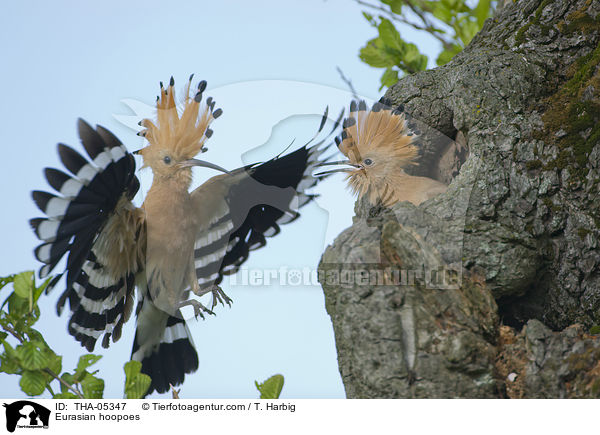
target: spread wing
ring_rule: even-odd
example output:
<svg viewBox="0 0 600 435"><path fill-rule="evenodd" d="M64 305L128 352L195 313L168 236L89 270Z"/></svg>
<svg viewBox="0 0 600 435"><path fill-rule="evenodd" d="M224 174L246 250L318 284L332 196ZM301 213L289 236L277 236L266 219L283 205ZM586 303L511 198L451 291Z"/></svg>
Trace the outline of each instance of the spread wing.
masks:
<svg viewBox="0 0 600 435"><path fill-rule="evenodd" d="M205 288L221 282L224 275L235 273L249 256L251 251L266 245L266 239L280 233L280 226L292 222L300 216L298 209L313 200L317 195L307 192L320 180L312 175L314 168L323 161L322 156L332 143L328 140L340 123L343 111L330 132L323 140L313 144L316 138L322 132L329 114L326 110L316 135L309 143L295 151L260 164L253 164L213 178L192 192L192 197L198 209L211 210L210 216L203 217L200 223L194 251L196 274L201 288ZM211 193L218 193L219 201Z"/></svg>
<svg viewBox="0 0 600 435"><path fill-rule="evenodd" d="M36 258L44 264L38 273L42 278L51 273L61 259L66 255L66 270L53 279L48 289L52 289L66 272L66 289L58 301L57 310L60 315L68 298L72 315L69 322L69 333L91 352L97 339L104 334L103 346L107 348L112 335L113 342L120 338L122 325L131 315L135 284L135 274L139 270L145 247L144 212L130 202L139 188L139 181L135 175L135 159L109 130L98 125L95 130L80 118L78 122L78 132L89 160L70 147L62 144L58 145L59 158L71 175L57 169L45 168L45 175L48 182L59 195L41 191L32 192L33 201L47 217L31 219L30 223L36 235L43 243L34 250Z"/></svg>

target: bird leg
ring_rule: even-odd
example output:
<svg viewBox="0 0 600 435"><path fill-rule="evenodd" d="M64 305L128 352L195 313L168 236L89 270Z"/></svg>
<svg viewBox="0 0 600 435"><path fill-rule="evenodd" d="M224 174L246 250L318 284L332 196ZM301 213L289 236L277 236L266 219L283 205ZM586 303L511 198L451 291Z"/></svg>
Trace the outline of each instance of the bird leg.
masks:
<svg viewBox="0 0 600 435"><path fill-rule="evenodd" d="M214 309L218 302L224 306L225 302L231 307L233 300L226 295L219 285L215 284L214 283L203 288L201 288L198 282L196 274L194 262L193 258L191 258L189 270L189 279L191 290L196 296L200 297L212 291L213 300L211 309Z"/></svg>

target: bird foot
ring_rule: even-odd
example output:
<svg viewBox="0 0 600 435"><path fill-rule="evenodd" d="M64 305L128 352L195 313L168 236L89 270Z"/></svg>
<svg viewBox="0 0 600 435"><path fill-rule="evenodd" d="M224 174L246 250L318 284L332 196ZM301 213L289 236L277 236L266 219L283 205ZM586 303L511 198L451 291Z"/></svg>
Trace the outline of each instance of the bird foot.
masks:
<svg viewBox="0 0 600 435"><path fill-rule="evenodd" d="M186 306L192 306L194 310L194 314L196 319L197 319L199 315L202 319L205 319L204 313L211 315L215 315L215 313L211 310L198 301L194 299L189 299L189 300L181 302L178 307L179 308ZM213 307L214 309L214 304Z"/></svg>
<svg viewBox="0 0 600 435"><path fill-rule="evenodd" d="M208 290L212 292L213 300L212 308L214 308L217 304L217 302L221 303L224 306L226 302L228 306L231 307L231 302L232 304L233 300L227 296L221 288L220 286L216 285L214 285Z"/></svg>
<svg viewBox="0 0 600 435"><path fill-rule="evenodd" d="M200 297L208 293L212 293L213 298L212 301L212 309L214 309L217 303L221 303L224 307L225 302L230 308L233 300L226 295L219 285L213 284L213 285L206 287L201 290L198 288L193 288L192 290L194 294Z"/></svg>

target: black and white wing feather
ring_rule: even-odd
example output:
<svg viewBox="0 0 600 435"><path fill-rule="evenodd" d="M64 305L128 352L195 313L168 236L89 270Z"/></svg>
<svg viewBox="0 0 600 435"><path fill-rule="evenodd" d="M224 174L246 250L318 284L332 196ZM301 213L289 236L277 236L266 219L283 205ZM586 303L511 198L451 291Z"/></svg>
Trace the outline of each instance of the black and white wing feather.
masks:
<svg viewBox="0 0 600 435"><path fill-rule="evenodd" d="M224 275L235 273L248 257L251 251L266 245L266 238L277 235L280 231L280 226L292 222L300 216L298 209L307 204L317 196L308 192L320 180L312 175L316 166L326 160L321 157L332 143L328 141L340 122L344 112L341 113L331 131L323 140L313 143L324 127L328 118L328 112L326 109L317 132L311 141L304 146L288 154L276 157L266 162L249 165L218 177L226 185L225 198L227 206L222 212L215 213L208 229L203 231L197 239L194 252L197 277L201 288L221 283ZM192 195L201 195L204 185L194 191Z"/></svg>
<svg viewBox="0 0 600 435"><path fill-rule="evenodd" d="M57 169L47 168L45 174L49 184L58 194L39 191L32 192L33 201L47 217L31 219L30 223L36 235L43 243L34 250L36 258L44 264L38 273L41 278L48 276L61 260L66 255L66 270L51 281L50 291L66 271L66 288L57 305L58 314L62 311L65 301L69 300L72 315L69 324L69 333L91 352L97 339L104 334L103 346L107 347L111 336L114 342L120 337L122 326L131 313L135 284L134 275L139 269L145 243L138 243L145 240L143 212L132 205L131 200L139 188L139 181L135 175L135 162L133 157L111 132L99 125L94 129L81 119L78 122L78 132L89 160L70 147L62 144L58 145L59 158L71 175Z"/></svg>

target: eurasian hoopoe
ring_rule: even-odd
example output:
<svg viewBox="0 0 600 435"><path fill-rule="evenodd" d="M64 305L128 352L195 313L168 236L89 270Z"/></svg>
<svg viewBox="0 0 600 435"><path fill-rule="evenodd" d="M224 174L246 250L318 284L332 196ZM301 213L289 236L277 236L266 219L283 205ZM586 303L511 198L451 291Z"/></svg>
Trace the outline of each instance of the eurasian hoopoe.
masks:
<svg viewBox="0 0 600 435"><path fill-rule="evenodd" d="M385 206L390 206L400 201L408 201L416 205L445 191L447 186L440 182L426 177L408 175L404 170L408 165L416 165L415 159L418 155L418 149L414 144L415 132L410 129L402 106L392 110L390 100L383 99L368 110L364 101L352 101L350 107L350 116L343 121L343 130L340 137L335 138L338 148L349 160L334 162L324 162L319 166L334 165L349 165L349 167L322 172L316 176L330 174L336 172L345 172L350 190L361 197L366 195L372 205L380 203Z"/></svg>
<svg viewBox="0 0 600 435"><path fill-rule="evenodd" d="M319 180L311 175L323 152L330 144L327 139L339 125L342 115L326 138L311 146L327 122L327 110L313 139L298 150L262 163L252 164L229 172L215 165L192 158L205 150L204 143L213 134L209 124L223 113L210 97L201 105L206 82L202 80L192 97L190 76L182 107L179 111L175 101L174 81L166 88L162 86L156 105L158 119L139 122L145 128L139 134L147 139L148 145L137 152L153 173L153 182L140 209L131 202L139 188L134 157L112 133L99 125L94 129L82 120L78 121L79 136L91 162L66 145L58 144L59 157L72 176L56 169L45 169L46 180L60 195L37 191L32 193L35 203L49 217L32 219L31 224L38 238L45 242L35 249L36 258L45 264L40 270L40 277L46 277L67 252L66 289L56 305L59 316L68 298L72 313L67 330L91 352L100 336L104 348L120 338L123 324L131 315L134 298L134 287L138 286L137 325L131 358L142 362L142 372L152 376L150 391L166 392L170 386L182 383L185 375L198 369L198 357L180 307L192 304L196 314L213 313L194 299L188 300L190 290L198 296L213 291L213 309L217 301L232 302L218 286L224 275L234 273L248 257L250 251L265 246L266 238L280 232L279 225L291 222L299 216L296 210L316 197L305 192ZM213 168L226 173L212 178L190 193L193 166ZM49 287L54 287L64 272L53 279Z"/></svg>

